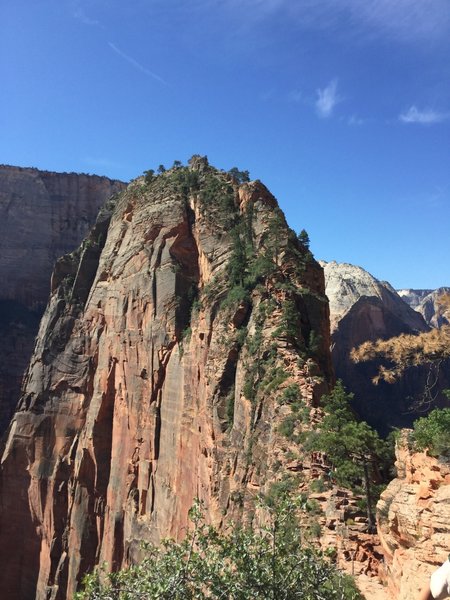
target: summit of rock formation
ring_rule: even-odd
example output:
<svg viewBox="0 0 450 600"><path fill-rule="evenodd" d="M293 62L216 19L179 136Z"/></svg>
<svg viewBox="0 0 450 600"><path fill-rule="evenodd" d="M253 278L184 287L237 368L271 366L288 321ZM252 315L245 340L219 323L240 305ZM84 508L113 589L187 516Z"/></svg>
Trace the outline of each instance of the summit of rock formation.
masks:
<svg viewBox="0 0 450 600"><path fill-rule="evenodd" d="M47 303L50 290L50 278L56 259L77 247L95 221L99 209L105 200L125 187L124 183L97 176L71 173L57 173L28 168L0 165L0 279L2 283L0 292L0 435L4 432L19 397L22 378L30 359L41 316Z"/></svg>
<svg viewBox="0 0 450 600"><path fill-rule="evenodd" d="M10 598L49 600L71 598L83 575L104 560L112 570L140 560L142 541L182 536L194 497L205 501L207 519L217 524L228 519L251 521L258 510L255 501L260 493L271 493L276 482L302 483L298 472L306 467L299 445L281 432L287 419L297 437L306 425L294 416L293 397L313 419L320 398L333 378L330 355L328 308L322 269L288 227L274 197L260 181L242 183L210 166L206 158L194 157L188 167L173 168L156 177L150 173L133 181L116 199L105 205L89 235L78 249L58 260L53 273L51 296L42 321L19 405L10 426L1 463L0 482L0 519L1 589ZM15 539L14 553L8 541Z"/></svg>
<svg viewBox="0 0 450 600"><path fill-rule="evenodd" d="M376 361L354 364L350 358L350 351L364 342L390 338L402 334L416 334L430 329L421 314L411 308L397 293L389 283L379 281L361 267L347 264L341 264L334 262L323 263L326 285L326 291L330 304L331 337L333 362L337 378L342 379L346 387L355 394L354 406L361 417L383 433L388 433L392 427L410 427L415 419L424 413L423 391L428 382L435 382L436 375L425 368L410 368L401 380L394 384L384 382L374 385L371 380L377 373L379 365ZM448 387L448 378L442 370L437 376L436 390ZM438 394L436 398L436 405L448 405L446 398Z"/></svg>

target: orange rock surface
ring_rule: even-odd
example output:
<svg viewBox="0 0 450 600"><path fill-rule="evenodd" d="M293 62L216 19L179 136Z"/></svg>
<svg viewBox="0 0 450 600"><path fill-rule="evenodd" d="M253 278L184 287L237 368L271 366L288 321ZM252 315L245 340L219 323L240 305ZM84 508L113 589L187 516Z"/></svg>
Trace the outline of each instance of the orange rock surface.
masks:
<svg viewBox="0 0 450 600"><path fill-rule="evenodd" d="M410 451L404 435L397 449L397 478L393 480L382 494L377 507L378 531L385 559L385 574L390 597L399 600L405 600L416 597L420 589L428 582L429 576L448 556L450 545L450 463L428 456L425 452L415 453Z"/></svg>
<svg viewBox="0 0 450 600"><path fill-rule="evenodd" d="M189 509L196 496L205 501L208 519L218 524L232 518L251 520L256 496L278 478L287 443L277 430L288 409L275 399L285 385L296 383L307 406L314 406L332 378L329 353L328 312L322 269L293 238L281 216L276 240L268 234L275 215L279 215L275 199L259 181L239 186L198 159L189 170L198 174L201 191L180 189L171 170L149 184L139 178L122 194L110 217L104 212L80 251L58 262L53 278L53 292L42 322L19 408L12 422L2 459L0 500L2 509L0 519L1 588L8 598L71 599L84 573L105 560L113 570L140 559L141 541L183 536ZM239 221L250 225L255 256L271 253L275 267L271 276L262 278L246 300L223 302L227 294L227 265L235 249L224 212L207 191L212 178L233 189L234 210ZM299 316L294 335L283 330L285 302L294 303ZM295 270L293 250L306 261L301 276ZM251 401L243 393L244 385L250 378L255 384ZM280 385L273 389L268 384L281 373ZM315 331L315 345L310 347L311 331ZM191 300L198 291L200 303Z"/></svg>

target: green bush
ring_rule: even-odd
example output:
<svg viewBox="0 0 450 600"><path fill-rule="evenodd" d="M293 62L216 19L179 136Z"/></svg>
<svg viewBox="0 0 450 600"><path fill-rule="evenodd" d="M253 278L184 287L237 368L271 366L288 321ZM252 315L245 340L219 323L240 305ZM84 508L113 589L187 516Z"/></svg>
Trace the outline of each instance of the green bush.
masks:
<svg viewBox="0 0 450 600"><path fill-rule="evenodd" d="M312 480L309 486L310 491L314 493L321 493L325 491L326 487L324 480L321 478L316 479Z"/></svg>
<svg viewBox="0 0 450 600"><path fill-rule="evenodd" d="M434 409L427 417L423 417L417 420L414 424L414 428L413 437L414 445L417 450L423 450L427 449L430 455L435 456L443 455L450 456L450 408Z"/></svg>
<svg viewBox="0 0 450 600"><path fill-rule="evenodd" d="M295 415L291 414L286 417L281 423L278 428L278 432L282 435L288 439L292 439L295 429L297 423L297 419Z"/></svg>
<svg viewBox="0 0 450 600"><path fill-rule="evenodd" d="M269 517L267 526L257 532L239 527L233 527L229 533L223 533L204 523L198 504L191 512L191 518L195 526L181 543L166 539L160 548L151 545L147 546L147 555L141 564L119 572L100 574L98 570L84 579L84 589L75 596L76 600L195 600L249 600L363 600L350 577L340 573L316 551L302 545L301 534L297 519L298 507L292 500L282 498L274 509L266 508Z"/></svg>
<svg viewBox="0 0 450 600"><path fill-rule="evenodd" d="M322 529L320 523L316 522L314 522L310 525L309 529L309 533L312 538L320 538L322 534Z"/></svg>
<svg viewBox="0 0 450 600"><path fill-rule="evenodd" d="M297 383L293 383L286 387L283 391L281 398L282 402L288 404L293 404L297 402L301 397L301 393L299 385Z"/></svg>

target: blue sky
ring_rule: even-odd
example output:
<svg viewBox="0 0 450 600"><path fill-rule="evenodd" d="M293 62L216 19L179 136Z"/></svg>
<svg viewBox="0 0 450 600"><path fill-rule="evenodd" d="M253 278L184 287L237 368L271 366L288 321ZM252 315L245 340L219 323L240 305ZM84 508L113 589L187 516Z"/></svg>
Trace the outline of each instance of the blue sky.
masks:
<svg viewBox="0 0 450 600"><path fill-rule="evenodd" d="M450 0L130 0L3 0L0 11L0 162L52 170L96 173L127 180L162 163L169 167L174 160L186 161L193 153L207 154L212 164L225 169L238 166L263 181L276 196L292 228L309 231L312 249L318 258L356 263L397 287L436 287L449 284L450 227Z"/></svg>

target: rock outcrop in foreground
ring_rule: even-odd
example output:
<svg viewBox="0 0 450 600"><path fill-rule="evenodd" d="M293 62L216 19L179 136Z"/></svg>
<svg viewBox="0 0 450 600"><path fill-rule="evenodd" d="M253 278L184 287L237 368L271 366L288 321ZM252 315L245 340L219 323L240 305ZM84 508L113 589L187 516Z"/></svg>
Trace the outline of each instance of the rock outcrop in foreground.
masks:
<svg viewBox="0 0 450 600"><path fill-rule="evenodd" d="M430 330L423 317L406 303L388 283L379 281L359 266L331 262L323 263L326 285L326 293L330 302L330 311L332 354L336 377L342 379L346 387L355 394L355 408L361 417L385 435L393 427L410 427L415 419L431 407L429 397L424 400L424 390L427 383L434 387L432 391L450 386L446 369L442 368L437 374L426 367L409 369L399 381L393 384L382 382L375 386L371 380L378 373L379 363L375 361L355 364L350 358L350 351L364 342L390 338L403 334L416 334ZM438 393L434 401L435 405L448 405L448 400Z"/></svg>
<svg viewBox="0 0 450 600"><path fill-rule="evenodd" d="M427 584L430 575L448 556L450 544L450 462L428 456L425 452L415 453L409 451L405 434L397 449L397 478L393 480L382 494L377 507L378 532L383 549L385 566L385 579L390 597L399 600L409 600L417 597L418 592Z"/></svg>
<svg viewBox="0 0 450 600"><path fill-rule="evenodd" d="M311 414L332 377L329 344L328 303L324 294L323 271L288 228L273 197L259 181L240 185L228 175L211 168L205 159L194 157L189 168L173 169L155 178L139 178L102 211L90 235L78 250L58 261L52 279L52 296L43 318L18 409L12 421L1 464L0 585L6 598L70 599L83 574L105 560L113 570L140 559L140 541L182 536L190 507L195 497L205 500L208 519L218 524L227 519L253 520L257 494L274 492L273 482L294 478L302 465L280 427L287 419L298 433L303 424L292 421L292 401L300 402Z"/></svg>
<svg viewBox="0 0 450 600"><path fill-rule="evenodd" d="M22 377L29 363L41 316L48 301L50 286L50 278L56 259L77 247L95 221L99 209L106 199L125 188L125 184L104 177L64 173L56 173L2 165L0 169L0 411L0 435L5 431L19 398Z"/></svg>

